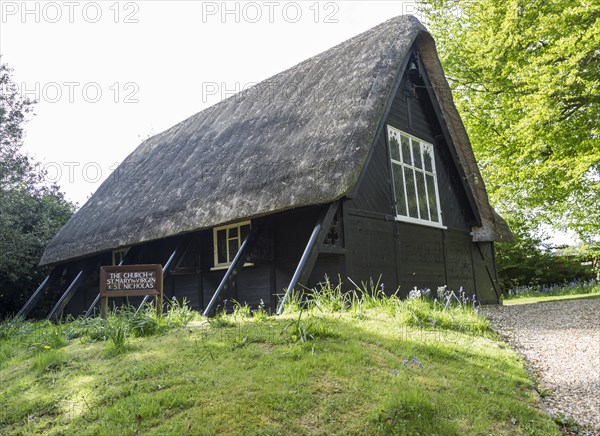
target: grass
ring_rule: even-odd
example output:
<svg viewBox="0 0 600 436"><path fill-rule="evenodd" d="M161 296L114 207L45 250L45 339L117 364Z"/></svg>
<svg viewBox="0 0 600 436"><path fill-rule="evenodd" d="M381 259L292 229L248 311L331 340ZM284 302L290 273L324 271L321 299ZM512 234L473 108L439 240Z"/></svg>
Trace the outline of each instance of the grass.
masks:
<svg viewBox="0 0 600 436"><path fill-rule="evenodd" d="M504 297L503 303L506 305L525 304L531 304L544 302L588 298L600 298L600 283L594 280L587 282L574 282L570 284L562 285L557 285L549 287L527 287L514 290Z"/></svg>
<svg viewBox="0 0 600 436"><path fill-rule="evenodd" d="M57 326L11 320L0 324L0 381L0 434L215 434L421 434L560 434L557 425L538 409L535 385L519 357L490 331L488 322L478 314L476 305L457 303L460 298L444 304L418 296L405 301L381 294L378 284L362 284L355 293L344 294L326 284L307 298L296 292L285 315L275 318L262 311L252 313L240 306L231 314L219 313L220 322L180 315L180 309L173 309L171 324L154 329L133 330L135 316L126 310L111 316L121 318L126 333L120 352L113 352L117 344L109 337L109 320L80 319ZM40 344L55 334L62 334L64 341ZM151 309L144 316L151 317Z"/></svg>

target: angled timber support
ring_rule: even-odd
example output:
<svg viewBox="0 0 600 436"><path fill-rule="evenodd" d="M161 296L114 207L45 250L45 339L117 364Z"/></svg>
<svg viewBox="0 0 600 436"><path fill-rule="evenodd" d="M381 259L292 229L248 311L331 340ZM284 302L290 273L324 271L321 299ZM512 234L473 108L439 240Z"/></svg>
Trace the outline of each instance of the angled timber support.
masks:
<svg viewBox="0 0 600 436"><path fill-rule="evenodd" d="M181 241L174 250L169 257L165 263L162 269L163 275L163 280L167 275L172 268L176 266L183 257L187 251L189 246L192 242L193 238L185 242ZM162 314L162 304L163 306L162 295L159 297L157 297L157 311ZM150 296L146 295L138 307L136 311L137 314L146 302L147 302Z"/></svg>
<svg viewBox="0 0 600 436"><path fill-rule="evenodd" d="M279 304L277 314L280 315L284 312L284 307L292 291L296 288L299 283L307 283L315 264L319 253L320 247L323 243L339 207L339 200L330 204L320 215L310 236L306 247L285 293Z"/></svg>
<svg viewBox="0 0 600 436"><path fill-rule="evenodd" d="M92 313L95 307L96 307L100 300L100 294L98 294L90 306L86 311L84 316L89 317ZM129 249L118 265L119 266L123 265L128 260L128 256L131 257L131 253L135 251L135 247L131 247L133 248Z"/></svg>
<svg viewBox="0 0 600 436"><path fill-rule="evenodd" d="M43 281L32 295L18 312L15 317L22 318L26 318L33 308L37 303L49 285L53 271L43 280Z"/></svg>
<svg viewBox="0 0 600 436"><path fill-rule="evenodd" d="M48 320L56 319L59 314L61 314L64 309L75 293L78 288L88 275L90 268L86 267L80 271L54 306L50 312L47 317Z"/></svg>
<svg viewBox="0 0 600 436"><path fill-rule="evenodd" d="M481 259L485 264L485 268L489 279L491 283L497 299L499 301L502 293L499 287L497 279L495 274L493 274L489 267L488 262L482 250L481 245L477 243L478 252L481 257ZM493 257L493 250L492 252L492 259Z"/></svg>
<svg viewBox="0 0 600 436"><path fill-rule="evenodd" d="M100 300L100 294L98 294L90 306L86 311L84 316L87 317L89 317L96 306Z"/></svg>
<svg viewBox="0 0 600 436"><path fill-rule="evenodd" d="M220 294L230 286L239 270L249 258L252 249L258 240L260 236L262 225L261 221L257 221L252 223L250 231L248 235L242 243L232 262L229 266L217 289L205 309L202 315L207 316L211 315Z"/></svg>

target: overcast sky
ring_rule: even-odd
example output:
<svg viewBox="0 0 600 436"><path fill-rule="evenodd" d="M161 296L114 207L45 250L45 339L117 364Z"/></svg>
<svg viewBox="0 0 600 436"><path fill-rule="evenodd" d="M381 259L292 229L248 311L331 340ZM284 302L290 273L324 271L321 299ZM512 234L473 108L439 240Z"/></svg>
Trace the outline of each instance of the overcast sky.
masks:
<svg viewBox="0 0 600 436"><path fill-rule="evenodd" d="M25 150L46 166L49 179L59 184L69 199L82 205L114 168L144 139L167 128L234 93L290 67L394 16L413 12L417 9L413 2L384 1L319 2L309 1L219 2L201 1L66 1L50 2L0 1L0 51L3 61L14 69L14 78L23 94L38 101L33 119L28 123Z"/></svg>

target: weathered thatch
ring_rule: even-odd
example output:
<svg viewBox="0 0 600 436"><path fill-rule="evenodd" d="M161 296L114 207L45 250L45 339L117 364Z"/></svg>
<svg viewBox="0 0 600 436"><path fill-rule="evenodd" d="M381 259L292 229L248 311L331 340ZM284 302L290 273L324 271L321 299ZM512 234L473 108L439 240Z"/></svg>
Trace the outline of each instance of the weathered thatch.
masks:
<svg viewBox="0 0 600 436"><path fill-rule="evenodd" d="M483 225L473 231L475 240L499 240L511 237L503 220L491 208L464 128L452 100L431 36L416 18L402 15L386 22L212 107L145 141L133 152L59 232L46 248L41 264L50 264L99 252L298 207L327 203L345 196L355 185L364 166L401 64L415 42L420 51L478 206Z"/></svg>

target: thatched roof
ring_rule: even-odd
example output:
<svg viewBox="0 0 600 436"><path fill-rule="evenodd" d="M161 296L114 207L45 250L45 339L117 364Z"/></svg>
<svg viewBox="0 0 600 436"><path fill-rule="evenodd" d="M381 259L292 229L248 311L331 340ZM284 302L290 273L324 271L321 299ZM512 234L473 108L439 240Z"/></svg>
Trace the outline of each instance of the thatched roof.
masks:
<svg viewBox="0 0 600 436"><path fill-rule="evenodd" d="M452 101L449 89L436 53L433 40L422 24L413 16L401 16L392 19L264 81L243 93L231 97L195 115L140 144L58 233L46 248L41 264L51 264L104 251L298 207L329 203L346 195L355 185L364 166L401 64L415 42L420 52L473 192L483 223L482 227L474 229L474 240L499 240L509 238L511 232L491 208L463 125Z"/></svg>

